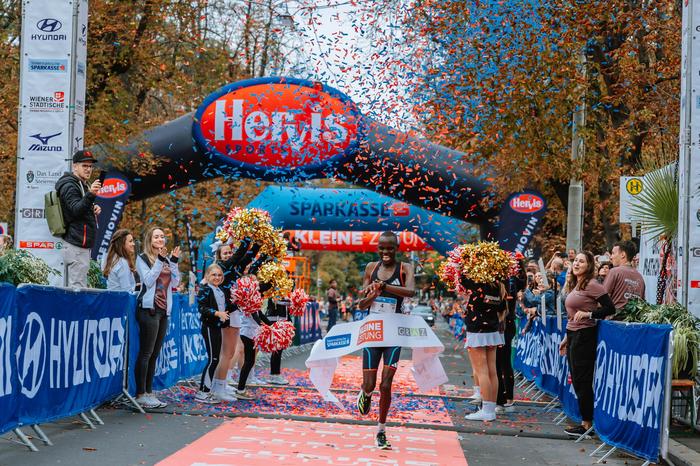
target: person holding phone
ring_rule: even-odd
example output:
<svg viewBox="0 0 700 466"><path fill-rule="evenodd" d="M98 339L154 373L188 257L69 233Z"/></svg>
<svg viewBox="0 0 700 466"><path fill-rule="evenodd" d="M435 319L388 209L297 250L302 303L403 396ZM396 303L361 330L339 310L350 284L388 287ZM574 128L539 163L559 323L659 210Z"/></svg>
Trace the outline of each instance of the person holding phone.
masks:
<svg viewBox="0 0 700 466"><path fill-rule="evenodd" d="M94 165L97 161L89 151L79 150L72 157L72 171L63 175L56 183L55 187L61 206L66 227L66 231L63 237L64 243L63 253L65 266L64 277L66 286L73 288L87 288L87 278L90 260L90 255L95 239L97 227L96 217L101 213L100 207L95 204L97 195L103 184L97 179L88 186L88 181L93 173Z"/></svg>
<svg viewBox="0 0 700 466"><path fill-rule="evenodd" d="M165 234L160 227L151 227L146 232L143 243L144 252L138 256L136 263L138 273L142 280L142 284L137 303L136 317L139 325L139 349L135 369L137 402L144 408L162 408L168 405L160 400L152 393L152 384L157 360L168 326L168 319L172 306L172 290L180 284L180 275L178 268L180 249L178 245L168 254Z"/></svg>

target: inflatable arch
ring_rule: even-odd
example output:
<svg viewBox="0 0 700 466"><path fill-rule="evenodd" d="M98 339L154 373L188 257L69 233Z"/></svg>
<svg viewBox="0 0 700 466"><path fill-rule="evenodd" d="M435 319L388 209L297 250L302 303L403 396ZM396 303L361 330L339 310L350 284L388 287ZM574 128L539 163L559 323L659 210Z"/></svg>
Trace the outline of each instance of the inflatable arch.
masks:
<svg viewBox="0 0 700 466"><path fill-rule="evenodd" d="M129 156L138 156L144 145L163 162L155 174L146 175L110 170L98 199L103 211L99 219L100 230L92 256L97 257L104 253L128 199L138 200L204 180L222 176L237 178L243 177L286 183L326 177L337 178L428 210L479 226L482 236L498 240L504 248L513 250L525 248L546 210L546 202L539 193L532 191L512 194L500 208L495 205L493 188L485 179L475 176L461 153L397 131L362 115L355 104L344 94L321 83L292 78L271 77L241 81L225 86L208 96L194 114L189 114L146 132L125 150ZM104 160L112 149L105 144L91 148L98 158Z"/></svg>

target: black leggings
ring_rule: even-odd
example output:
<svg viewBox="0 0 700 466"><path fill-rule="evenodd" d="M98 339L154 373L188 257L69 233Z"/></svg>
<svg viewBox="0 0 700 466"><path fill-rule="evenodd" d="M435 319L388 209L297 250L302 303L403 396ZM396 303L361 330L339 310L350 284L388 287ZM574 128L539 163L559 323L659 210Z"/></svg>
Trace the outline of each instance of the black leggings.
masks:
<svg viewBox="0 0 700 466"><path fill-rule="evenodd" d="M245 390L247 379L251 370L252 370L255 364L255 350L254 343L253 339L247 337L242 334L240 337L244 347L244 363L241 369L239 377L238 386L238 390Z"/></svg>
<svg viewBox="0 0 700 466"><path fill-rule="evenodd" d="M582 420L586 422L593 422L594 398L593 383L597 344L597 327L590 327L575 331L567 330L567 356L571 374L572 384L577 397Z"/></svg>
<svg viewBox="0 0 700 466"><path fill-rule="evenodd" d="M156 362L162 347L163 340L168 328L168 319L166 311L149 309L138 308L136 312L136 318L139 325L139 350L136 362L135 372L136 384L136 391L137 395L152 392L152 383L156 367Z"/></svg>
<svg viewBox="0 0 700 466"><path fill-rule="evenodd" d="M281 366L282 356L283 350L272 352L270 357L271 375L281 375Z"/></svg>
<svg viewBox="0 0 700 466"><path fill-rule="evenodd" d="M217 326L206 323L202 323L201 331L205 344L208 357L208 361L203 371L200 382L200 391L209 392L211 388L211 384L214 377L217 366L218 366L222 343L222 330Z"/></svg>
<svg viewBox="0 0 700 466"><path fill-rule="evenodd" d="M509 400L513 400L514 396L514 374L511 361L512 342L516 332L514 321L506 321L504 336L505 341L504 345L497 347L496 356L496 366L498 381L497 404L503 406Z"/></svg>

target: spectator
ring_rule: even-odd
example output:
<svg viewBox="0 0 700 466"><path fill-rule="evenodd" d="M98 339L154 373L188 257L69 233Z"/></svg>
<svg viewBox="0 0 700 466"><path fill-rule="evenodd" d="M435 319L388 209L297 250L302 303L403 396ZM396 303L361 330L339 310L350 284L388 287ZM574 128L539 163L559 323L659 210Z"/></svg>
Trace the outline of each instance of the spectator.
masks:
<svg viewBox="0 0 700 466"><path fill-rule="evenodd" d="M165 235L162 229L152 226L146 232L143 243L144 252L137 258L136 267L143 284L139 296L136 316L139 327L139 350L135 367L137 401L143 408L162 408L168 405L160 400L152 394L152 384L157 360L168 325L168 319L172 306L172 289L180 284L180 276L177 263L180 255L180 247L175 247L169 256L165 243Z"/></svg>
<svg viewBox="0 0 700 466"><path fill-rule="evenodd" d="M610 270L611 263L607 262L600 262L598 265L597 275L596 279L598 283L603 284Z"/></svg>
<svg viewBox="0 0 700 466"><path fill-rule="evenodd" d="M72 173L65 173L56 183L55 189L59 197L66 227L66 232L63 237L64 241L63 253L65 266L65 284L72 288L87 288L87 276L89 267L91 250L95 239L97 223L96 218L100 213L101 209L95 204L96 196L102 185L98 179L88 186L87 182L91 176L96 160L89 151L78 150L73 156Z"/></svg>
<svg viewBox="0 0 700 466"><path fill-rule="evenodd" d="M6 251L11 249L13 244L13 241L11 236L6 234L0 234L0 255L1 255Z"/></svg>
<svg viewBox="0 0 700 466"><path fill-rule="evenodd" d="M301 251L301 242L296 238L291 238L289 232L284 232L283 234L283 238L286 244L288 252L289 251L297 252Z"/></svg>
<svg viewBox="0 0 700 466"><path fill-rule="evenodd" d="M566 433L572 436L577 437L584 435L592 428L594 400L593 382L597 342L597 323L595 319L604 318L608 315L614 314L615 309L612 301L601 284L594 280L595 274L594 255L587 251L578 254L573 265L573 274L566 290L568 294L566 301L567 320L566 335L562 341L559 350L561 355L566 355L568 359L573 387L577 397L583 425L567 428Z"/></svg>
<svg viewBox="0 0 700 466"><path fill-rule="evenodd" d="M566 272L564 269L564 260L560 257L555 257L551 262L551 271L554 275L554 276L560 288L565 285L566 277Z"/></svg>
<svg viewBox="0 0 700 466"><path fill-rule="evenodd" d="M526 267L526 272L529 274L533 274L533 275L539 271L539 267L537 261L533 260L529 260Z"/></svg>
<svg viewBox="0 0 700 466"><path fill-rule="evenodd" d="M616 310L622 309L630 299L644 299L645 293L645 284L643 276L631 265L631 261L636 255L636 247L634 243L630 241L620 241L613 246L611 257L613 268L610 270L604 283L605 290L611 297Z"/></svg>
<svg viewBox="0 0 700 466"><path fill-rule="evenodd" d="M336 288L337 286L337 282L335 279L331 279L329 283L329 288L327 291L326 296L328 303L328 324L327 331L328 333L336 323L338 315L338 303L340 296Z"/></svg>
<svg viewBox="0 0 700 466"><path fill-rule="evenodd" d="M113 291L125 291L132 292L136 290L137 284L140 285L140 281L137 276L135 261L135 242L132 234L126 229L119 229L113 235L106 255L103 267L103 274L107 281L107 289Z"/></svg>
<svg viewBox="0 0 700 466"><path fill-rule="evenodd" d="M524 292L523 301L525 306L524 310L531 320L536 314L542 315L543 310L548 316L556 316L555 303L555 295L554 290L550 287L555 277L551 274L547 274L549 279L546 284L542 273L536 273L534 281L534 286L526 288ZM542 309L542 299L544 296L544 309Z"/></svg>
<svg viewBox="0 0 700 466"><path fill-rule="evenodd" d="M572 248L571 247L568 251L567 258L569 262L569 263L573 263L574 259L575 261L576 254L576 250Z"/></svg>

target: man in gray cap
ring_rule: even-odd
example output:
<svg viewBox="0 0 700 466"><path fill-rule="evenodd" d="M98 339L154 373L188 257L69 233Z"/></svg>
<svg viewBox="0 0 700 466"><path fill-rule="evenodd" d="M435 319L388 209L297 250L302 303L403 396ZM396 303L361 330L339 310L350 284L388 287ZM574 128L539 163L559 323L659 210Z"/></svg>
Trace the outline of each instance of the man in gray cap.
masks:
<svg viewBox="0 0 700 466"><path fill-rule="evenodd" d="M87 183L91 176L96 160L89 151L79 150L73 155L72 172L64 174L56 183L56 191L60 200L66 226L66 232L64 236L64 256L66 285L72 288L87 288L87 276L89 267L91 250L95 240L97 223L96 218L100 211L100 207L95 204L96 196L101 187L101 181L95 180L89 187Z"/></svg>

